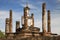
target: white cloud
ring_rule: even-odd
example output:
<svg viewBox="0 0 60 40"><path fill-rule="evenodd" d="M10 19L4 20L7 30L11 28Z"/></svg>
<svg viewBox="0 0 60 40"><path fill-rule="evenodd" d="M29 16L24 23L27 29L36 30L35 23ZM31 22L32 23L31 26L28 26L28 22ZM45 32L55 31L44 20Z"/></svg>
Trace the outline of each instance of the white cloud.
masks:
<svg viewBox="0 0 60 40"><path fill-rule="evenodd" d="M60 0L56 0L59 2L60 2Z"/></svg>
<svg viewBox="0 0 60 40"><path fill-rule="evenodd" d="M0 22L1 20L0 25L0 30L4 31L5 31L5 20L7 18L9 18L9 11L0 11ZM15 28L15 22L19 20L20 21L22 20L20 20L23 13L21 12L14 12L13 10L13 28ZM15 29L12 30L15 31ZM4 29L4 30L3 30L3 29Z"/></svg>
<svg viewBox="0 0 60 40"><path fill-rule="evenodd" d="M60 34L59 29L60 31L60 11L58 10L53 10L51 13L51 24L52 32Z"/></svg>
<svg viewBox="0 0 60 40"><path fill-rule="evenodd" d="M9 16L9 13L8 15L9 11L0 11L0 19L3 19Z"/></svg>
<svg viewBox="0 0 60 40"><path fill-rule="evenodd" d="M56 0L57 6L59 4L60 6L60 0Z"/></svg>
<svg viewBox="0 0 60 40"><path fill-rule="evenodd" d="M10 12L6 11L0 11L0 30L4 31L5 31L5 22L5 18L8 18L9 14L8 13ZM4 30L3 30L3 29L4 29Z"/></svg>
<svg viewBox="0 0 60 40"><path fill-rule="evenodd" d="M39 30L42 31L42 20L37 19L36 18L34 23L36 24L34 24L36 28L37 27L41 29Z"/></svg>

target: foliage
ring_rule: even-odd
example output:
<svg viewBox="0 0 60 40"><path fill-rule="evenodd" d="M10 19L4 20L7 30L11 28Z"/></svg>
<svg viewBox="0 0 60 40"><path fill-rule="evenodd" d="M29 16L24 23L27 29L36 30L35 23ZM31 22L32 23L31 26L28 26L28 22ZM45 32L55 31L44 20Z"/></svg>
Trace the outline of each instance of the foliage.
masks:
<svg viewBox="0 0 60 40"><path fill-rule="evenodd" d="M1 30L0 31L0 38L4 38L5 36Z"/></svg>

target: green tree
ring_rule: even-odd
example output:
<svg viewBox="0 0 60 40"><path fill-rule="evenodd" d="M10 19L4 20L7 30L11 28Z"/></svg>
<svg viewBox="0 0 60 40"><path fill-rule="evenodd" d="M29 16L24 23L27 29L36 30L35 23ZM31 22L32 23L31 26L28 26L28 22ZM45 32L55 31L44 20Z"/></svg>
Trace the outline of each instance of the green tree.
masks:
<svg viewBox="0 0 60 40"><path fill-rule="evenodd" d="M4 38L5 36L1 30L0 31L0 38Z"/></svg>

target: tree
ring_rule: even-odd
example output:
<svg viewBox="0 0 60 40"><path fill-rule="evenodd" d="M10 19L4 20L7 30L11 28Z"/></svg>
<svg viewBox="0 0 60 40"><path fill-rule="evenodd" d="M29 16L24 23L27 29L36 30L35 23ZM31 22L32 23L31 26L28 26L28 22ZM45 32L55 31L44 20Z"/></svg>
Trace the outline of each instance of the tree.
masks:
<svg viewBox="0 0 60 40"><path fill-rule="evenodd" d="M0 31L0 38L4 38L5 36L1 30Z"/></svg>

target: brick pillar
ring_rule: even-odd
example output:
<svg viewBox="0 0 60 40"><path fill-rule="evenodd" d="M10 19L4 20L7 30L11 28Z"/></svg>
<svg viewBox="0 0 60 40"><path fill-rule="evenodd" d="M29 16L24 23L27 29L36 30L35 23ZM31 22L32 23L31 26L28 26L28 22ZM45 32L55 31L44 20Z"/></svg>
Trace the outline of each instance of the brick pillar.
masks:
<svg viewBox="0 0 60 40"><path fill-rule="evenodd" d="M16 21L16 32L18 32L18 30L20 27L20 21Z"/></svg>
<svg viewBox="0 0 60 40"><path fill-rule="evenodd" d="M46 33L46 4L44 2L42 5L42 29L43 33Z"/></svg>
<svg viewBox="0 0 60 40"><path fill-rule="evenodd" d="M32 12L31 16L32 20L32 27L34 27L34 14Z"/></svg>
<svg viewBox="0 0 60 40"><path fill-rule="evenodd" d="M50 10L48 10L48 18L47 22L48 32L51 32L51 28L50 23L51 19L50 21Z"/></svg>
<svg viewBox="0 0 60 40"><path fill-rule="evenodd" d="M12 30L12 10L10 10L10 15L9 20L10 18L9 25L9 31L11 34Z"/></svg>
<svg viewBox="0 0 60 40"><path fill-rule="evenodd" d="M5 33L9 33L9 18L6 18L6 19L5 23L6 21L5 28Z"/></svg>

